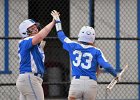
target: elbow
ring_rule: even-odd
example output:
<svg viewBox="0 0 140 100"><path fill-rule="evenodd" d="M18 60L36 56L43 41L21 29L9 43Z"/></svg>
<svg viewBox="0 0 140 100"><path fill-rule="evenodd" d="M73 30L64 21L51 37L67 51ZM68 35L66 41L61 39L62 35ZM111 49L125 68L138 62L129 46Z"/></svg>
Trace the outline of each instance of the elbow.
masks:
<svg viewBox="0 0 140 100"><path fill-rule="evenodd" d="M103 68L108 69L110 69L110 65L111 66L108 62L105 62L100 64Z"/></svg>

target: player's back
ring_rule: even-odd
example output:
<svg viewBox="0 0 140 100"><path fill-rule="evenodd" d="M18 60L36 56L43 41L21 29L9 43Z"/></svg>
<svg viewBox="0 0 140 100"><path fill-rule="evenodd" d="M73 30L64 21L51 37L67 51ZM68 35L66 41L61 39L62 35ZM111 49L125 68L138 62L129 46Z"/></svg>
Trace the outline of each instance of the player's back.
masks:
<svg viewBox="0 0 140 100"><path fill-rule="evenodd" d="M91 45L88 45L88 44L86 41L87 45L82 42L82 43L72 41L67 37L65 35L63 31L60 31L57 33L58 37L63 44L63 48L69 52L70 57L72 65L72 76L88 76L93 79L96 80L97 80L96 77L96 73L98 65L102 66L104 68L111 74L116 77L116 73L113 68L108 62L105 58L101 50Z"/></svg>
<svg viewBox="0 0 140 100"><path fill-rule="evenodd" d="M71 43L71 45L72 49L69 52L71 60L72 66L72 75L75 76L89 76L93 79L96 80L96 71L98 63L97 62L97 53L98 49L93 46L85 44L83 44L78 42L75 42Z"/></svg>

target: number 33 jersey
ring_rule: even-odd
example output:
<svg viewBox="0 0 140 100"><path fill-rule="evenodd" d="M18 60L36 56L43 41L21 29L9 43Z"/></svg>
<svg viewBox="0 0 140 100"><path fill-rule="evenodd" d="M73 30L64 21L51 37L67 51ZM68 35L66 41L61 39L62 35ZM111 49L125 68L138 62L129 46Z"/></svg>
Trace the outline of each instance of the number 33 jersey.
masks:
<svg viewBox="0 0 140 100"><path fill-rule="evenodd" d="M102 66L104 68L111 74L116 77L117 74L116 73L112 66L111 66L105 58L101 50L97 48L90 45L85 45L78 42L72 41L67 37L65 35L63 31L60 31L57 33L58 37L63 44L63 48L69 52L70 60L71 58L72 70L72 76L88 76L93 79L96 80L97 80L96 76L96 72L98 65Z"/></svg>

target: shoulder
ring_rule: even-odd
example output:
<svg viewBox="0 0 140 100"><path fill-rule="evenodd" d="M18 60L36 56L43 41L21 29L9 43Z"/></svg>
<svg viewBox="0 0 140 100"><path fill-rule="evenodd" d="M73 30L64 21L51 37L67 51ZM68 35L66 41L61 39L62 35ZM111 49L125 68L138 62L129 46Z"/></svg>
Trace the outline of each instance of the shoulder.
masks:
<svg viewBox="0 0 140 100"><path fill-rule="evenodd" d="M27 37L23 39L19 40L19 42L17 43L21 44L27 42L28 40L32 40L33 36L31 37Z"/></svg>
<svg viewBox="0 0 140 100"><path fill-rule="evenodd" d="M99 49L91 45L87 45L77 42L77 44L79 44L82 48L87 49L94 49L98 50Z"/></svg>
<svg viewBox="0 0 140 100"><path fill-rule="evenodd" d="M96 50L102 52L100 48L94 47Z"/></svg>
<svg viewBox="0 0 140 100"><path fill-rule="evenodd" d="M33 38L34 36L30 37L27 37L22 40L28 40Z"/></svg>
<svg viewBox="0 0 140 100"><path fill-rule="evenodd" d="M69 43L75 43L77 42L73 41L67 37L64 39L64 42Z"/></svg>
<svg viewBox="0 0 140 100"><path fill-rule="evenodd" d="M94 47L96 51L97 54L103 54L102 50L100 48Z"/></svg>

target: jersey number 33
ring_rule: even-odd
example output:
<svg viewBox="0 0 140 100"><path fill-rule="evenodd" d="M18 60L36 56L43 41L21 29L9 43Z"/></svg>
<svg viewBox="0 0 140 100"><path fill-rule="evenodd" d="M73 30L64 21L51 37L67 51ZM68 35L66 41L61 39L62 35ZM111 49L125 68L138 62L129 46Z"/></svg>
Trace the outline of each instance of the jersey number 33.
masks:
<svg viewBox="0 0 140 100"><path fill-rule="evenodd" d="M73 50L73 55L76 55L74 62L73 60L72 62L75 67L77 67L81 65L82 68L87 69L91 68L91 64L92 60L93 57L91 53L87 52L83 53L81 51L77 50L75 50L74 52ZM82 60L83 60L83 61L82 62Z"/></svg>

